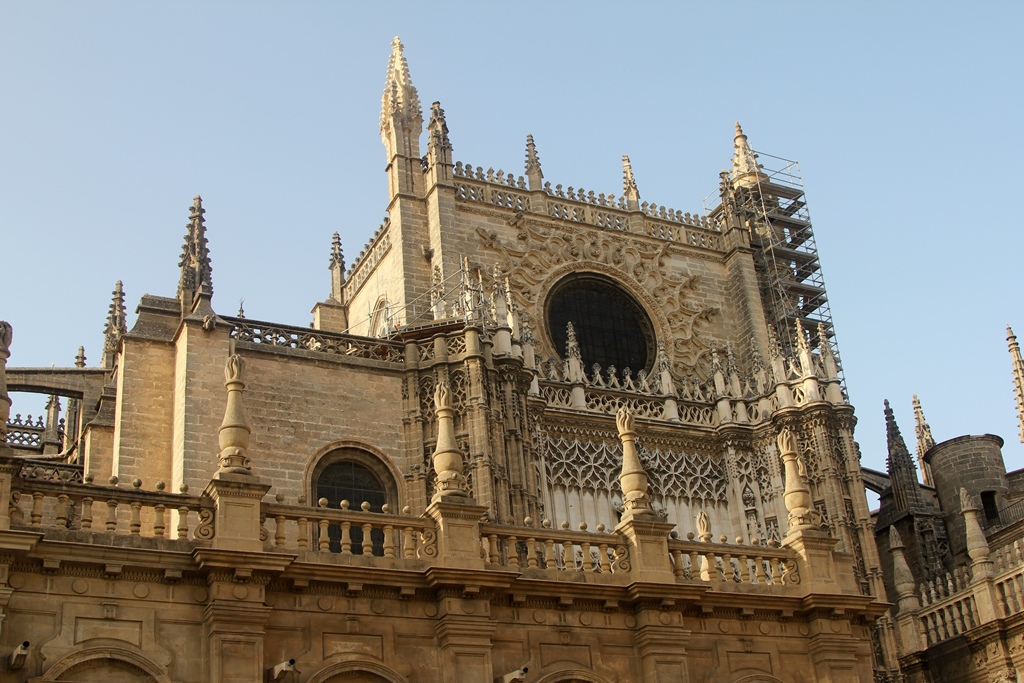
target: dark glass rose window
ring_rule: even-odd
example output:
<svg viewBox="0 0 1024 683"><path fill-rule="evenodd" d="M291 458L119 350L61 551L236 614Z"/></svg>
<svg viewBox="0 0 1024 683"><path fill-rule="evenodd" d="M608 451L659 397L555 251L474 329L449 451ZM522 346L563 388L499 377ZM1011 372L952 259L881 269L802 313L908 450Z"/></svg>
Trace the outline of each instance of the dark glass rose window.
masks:
<svg viewBox="0 0 1024 683"><path fill-rule="evenodd" d="M653 363L655 342L652 323L641 305L622 288L609 279L600 276L587 274L570 276L557 285L548 297L547 310L548 331L560 357L566 357L567 323L573 322L583 362L588 374L593 363L599 363L604 369L613 364L619 372L628 366L635 375L640 369L650 371Z"/></svg>

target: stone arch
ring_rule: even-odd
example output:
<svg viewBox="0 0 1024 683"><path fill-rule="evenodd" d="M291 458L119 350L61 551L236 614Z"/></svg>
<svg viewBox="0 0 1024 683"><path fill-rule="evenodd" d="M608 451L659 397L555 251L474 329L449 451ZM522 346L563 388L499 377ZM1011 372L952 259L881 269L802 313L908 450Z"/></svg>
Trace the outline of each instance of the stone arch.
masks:
<svg viewBox="0 0 1024 683"><path fill-rule="evenodd" d="M571 669L565 669L547 674L538 680L537 683L609 683L607 679L598 676L592 672L582 669L575 668Z"/></svg>
<svg viewBox="0 0 1024 683"><path fill-rule="evenodd" d="M369 327L367 336L374 337L383 337L387 336L391 318L390 304L386 296L381 296L376 303L370 316Z"/></svg>
<svg viewBox="0 0 1024 683"><path fill-rule="evenodd" d="M334 662L325 666L308 679L307 683L377 683L409 683L406 678L376 661L360 658L354 658Z"/></svg>
<svg viewBox="0 0 1024 683"><path fill-rule="evenodd" d="M353 440L338 440L326 444L317 450L307 463L304 473L304 487L308 504L316 505L316 480L326 467L334 463L348 460L356 462L374 473L385 487L389 506L392 514L398 514L406 503L406 493L402 485L404 479L401 472L392 459L383 451L367 444ZM360 501L350 501L356 509Z"/></svg>
<svg viewBox="0 0 1024 683"><path fill-rule="evenodd" d="M782 680L766 674L751 674L738 679L733 683L785 683Z"/></svg>
<svg viewBox="0 0 1024 683"><path fill-rule="evenodd" d="M57 681L74 681L90 683L171 683L171 679L155 664L143 656L131 650L115 646L101 646L82 649L66 656L55 663L39 680L44 682Z"/></svg>

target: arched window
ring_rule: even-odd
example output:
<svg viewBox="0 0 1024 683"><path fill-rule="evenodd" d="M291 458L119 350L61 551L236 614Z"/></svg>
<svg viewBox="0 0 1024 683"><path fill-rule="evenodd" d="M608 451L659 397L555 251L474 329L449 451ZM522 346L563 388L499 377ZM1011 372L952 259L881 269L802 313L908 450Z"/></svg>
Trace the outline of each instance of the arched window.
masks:
<svg viewBox="0 0 1024 683"><path fill-rule="evenodd" d="M381 513L385 503L391 508L397 507L397 490L392 476L386 465L370 453L352 448L343 448L331 452L323 457L314 471L312 481L313 504L319 506L320 499L326 499L328 508L338 510L342 501L348 501L350 510L360 510L363 503L368 503L370 512ZM350 551L354 554L369 554L370 549L363 545L363 532L359 526L353 525L349 531L351 546ZM328 529L331 552L341 552L341 528L333 523ZM375 529L371 532L372 554L383 556L383 531Z"/></svg>

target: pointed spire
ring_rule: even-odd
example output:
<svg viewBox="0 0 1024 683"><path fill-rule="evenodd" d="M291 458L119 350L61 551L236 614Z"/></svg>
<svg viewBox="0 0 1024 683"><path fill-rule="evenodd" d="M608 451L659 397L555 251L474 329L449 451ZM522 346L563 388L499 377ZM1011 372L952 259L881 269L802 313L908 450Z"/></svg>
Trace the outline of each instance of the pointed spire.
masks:
<svg viewBox="0 0 1024 683"><path fill-rule="evenodd" d="M436 152L443 150L451 151L452 147L449 137L449 130L446 122L445 113L441 107L440 102L434 101L431 106L431 114L427 130L431 133L428 142L428 148Z"/></svg>
<svg viewBox="0 0 1024 683"><path fill-rule="evenodd" d="M86 366L86 360L87 360L85 355L84 346L79 346L77 353L75 357L74 364L76 368L82 368Z"/></svg>
<svg viewBox="0 0 1024 683"><path fill-rule="evenodd" d="M628 210L638 210L640 197L637 185L628 155L622 155L623 172L624 196L627 201Z"/></svg>
<svg viewBox="0 0 1024 683"><path fill-rule="evenodd" d="M386 134L396 122L402 128L418 134L422 129L423 121L421 105L416 88L412 84L409 68L403 51L404 47L397 35L392 42L392 53L388 63L385 85L383 94L380 121L381 132L386 141Z"/></svg>
<svg viewBox="0 0 1024 683"><path fill-rule="evenodd" d="M1022 359L1021 351L1014 334L1009 325L1007 325L1007 339L1013 367L1013 376L1015 395L1017 405L1018 419L1020 431L1020 439L1024 443L1024 359Z"/></svg>
<svg viewBox="0 0 1024 683"><path fill-rule="evenodd" d="M894 504L898 511L905 511L921 504L916 468L907 448L887 399L884 404L888 453L887 464L891 485Z"/></svg>
<svg viewBox="0 0 1024 683"><path fill-rule="evenodd" d="M526 140L526 160L525 171L529 184L529 190L541 190L543 177L540 161L532 134L528 134Z"/></svg>
<svg viewBox="0 0 1024 683"><path fill-rule="evenodd" d="M796 347L798 351L804 351L809 352L810 348L806 333L799 317L795 322L795 337Z"/></svg>
<svg viewBox="0 0 1024 683"><path fill-rule="evenodd" d="M201 296L209 300L213 296L212 268L206 233L204 214L201 197L196 195L190 210L189 221L179 264L180 272L178 295L182 302L183 314L187 315L193 312L197 298Z"/></svg>
<svg viewBox="0 0 1024 683"><path fill-rule="evenodd" d="M117 354L122 336L127 333L125 300L122 280L117 280L112 295L112 300L108 310L108 316L104 331L105 336L104 347L104 354L102 367L109 368L113 366L113 357Z"/></svg>
<svg viewBox="0 0 1024 683"><path fill-rule="evenodd" d="M738 122L735 125L733 165L732 177L734 185L742 185L749 186L768 179L761 170L757 160L757 156L750 147L747 138Z"/></svg>
<svg viewBox="0 0 1024 683"><path fill-rule="evenodd" d="M922 407L917 395L913 395L912 403L915 421L915 433L917 440L917 459L925 484L932 485L930 468L923 458L925 454L935 443L929 426L923 413Z"/></svg>

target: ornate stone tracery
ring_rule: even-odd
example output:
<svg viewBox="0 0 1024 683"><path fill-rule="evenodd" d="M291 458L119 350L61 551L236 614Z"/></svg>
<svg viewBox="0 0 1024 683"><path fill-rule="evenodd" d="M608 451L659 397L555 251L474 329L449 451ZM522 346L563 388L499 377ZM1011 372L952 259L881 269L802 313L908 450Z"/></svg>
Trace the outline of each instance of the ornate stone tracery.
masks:
<svg viewBox="0 0 1024 683"><path fill-rule="evenodd" d="M700 307L693 302L698 276L672 272L668 264L670 244L666 243L660 245L618 234L605 234L568 228L558 233L534 226L527 220L521 225L514 245L508 244L493 233L478 227L477 232L485 249L496 252L503 269L511 275L516 304L534 319L544 319L542 312L546 295L565 275L587 271L603 274L614 280L640 301L655 325L658 338L672 340L668 350L673 364L677 364L688 374L696 373L706 377L711 342L708 337L707 323L718 313L718 309L710 306ZM554 348L548 336L542 335L545 355L561 354L563 350Z"/></svg>

